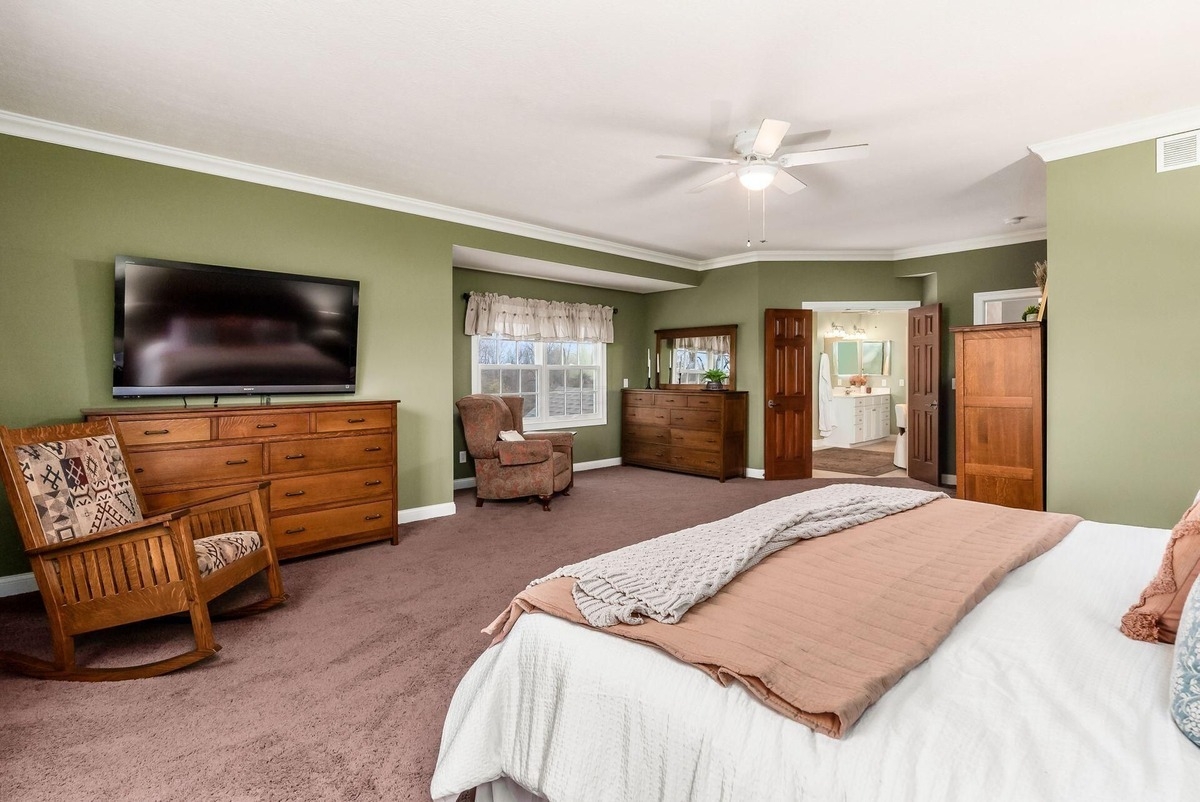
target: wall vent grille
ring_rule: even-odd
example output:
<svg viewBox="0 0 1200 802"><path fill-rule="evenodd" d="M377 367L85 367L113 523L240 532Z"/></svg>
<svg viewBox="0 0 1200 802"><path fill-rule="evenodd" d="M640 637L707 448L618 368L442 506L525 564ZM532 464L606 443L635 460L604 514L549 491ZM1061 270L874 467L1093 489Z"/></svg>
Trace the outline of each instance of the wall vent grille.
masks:
<svg viewBox="0 0 1200 802"><path fill-rule="evenodd" d="M1157 172L1162 172L1200 165L1200 130L1196 130L1160 138L1157 141Z"/></svg>

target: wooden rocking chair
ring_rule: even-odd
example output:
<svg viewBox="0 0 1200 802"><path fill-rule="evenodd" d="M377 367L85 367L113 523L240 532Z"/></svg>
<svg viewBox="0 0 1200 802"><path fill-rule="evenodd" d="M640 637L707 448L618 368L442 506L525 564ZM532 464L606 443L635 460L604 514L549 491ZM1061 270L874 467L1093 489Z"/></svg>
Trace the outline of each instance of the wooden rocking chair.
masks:
<svg viewBox="0 0 1200 802"><path fill-rule="evenodd" d="M269 597L221 615L234 618L268 609L287 600L265 510L264 483L184 508L144 518L145 500L131 478L121 438L108 418L98 422L11 430L0 426L0 447L4 458L3 481L48 615L55 657L52 662L12 652L0 652L0 666L37 678L85 681L119 680L157 676L214 656L220 648L214 639L207 602L257 573L266 570ZM175 613L190 614L196 649L155 662L119 668L81 668L75 664L74 635Z"/></svg>

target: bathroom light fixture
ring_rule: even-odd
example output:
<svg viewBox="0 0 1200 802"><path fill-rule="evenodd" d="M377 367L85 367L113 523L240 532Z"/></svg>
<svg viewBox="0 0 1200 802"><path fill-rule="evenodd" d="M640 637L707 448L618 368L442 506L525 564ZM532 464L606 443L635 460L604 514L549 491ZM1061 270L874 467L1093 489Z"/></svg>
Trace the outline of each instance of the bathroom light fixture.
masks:
<svg viewBox="0 0 1200 802"><path fill-rule="evenodd" d="M867 335L867 332L863 329L856 325L852 326L851 337L862 339Z"/></svg>
<svg viewBox="0 0 1200 802"><path fill-rule="evenodd" d="M749 191L763 191L774 181L778 168L773 165L760 162L751 162L737 170L738 181Z"/></svg>
<svg viewBox="0 0 1200 802"><path fill-rule="evenodd" d="M846 333L842 326L836 323L831 323L829 330L826 336L828 338L846 338Z"/></svg>

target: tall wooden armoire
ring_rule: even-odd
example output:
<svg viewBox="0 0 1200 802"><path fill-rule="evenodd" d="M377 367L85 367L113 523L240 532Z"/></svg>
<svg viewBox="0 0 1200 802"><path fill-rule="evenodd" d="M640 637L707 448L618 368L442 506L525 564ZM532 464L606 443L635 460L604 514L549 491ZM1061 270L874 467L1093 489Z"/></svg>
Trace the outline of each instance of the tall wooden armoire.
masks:
<svg viewBox="0 0 1200 802"><path fill-rule="evenodd" d="M1033 322L950 328L954 336L956 395L956 454L957 494L959 498L1039 511L1045 508L1044 446L1045 329L1042 323Z"/></svg>

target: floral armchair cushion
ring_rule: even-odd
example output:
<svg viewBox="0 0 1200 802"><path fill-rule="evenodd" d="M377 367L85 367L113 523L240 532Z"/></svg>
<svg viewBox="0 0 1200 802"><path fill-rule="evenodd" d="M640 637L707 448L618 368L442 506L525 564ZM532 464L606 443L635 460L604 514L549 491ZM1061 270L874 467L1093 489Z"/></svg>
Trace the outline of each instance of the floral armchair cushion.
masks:
<svg viewBox="0 0 1200 802"><path fill-rule="evenodd" d="M126 464L115 437L106 435L70 440L29 444L16 448L20 470L34 504L47 545L58 543L144 520L142 515Z"/></svg>
<svg viewBox="0 0 1200 802"><path fill-rule="evenodd" d="M1173 719L1182 732L1200 748L1200 583L1194 583L1183 608L1174 653L1174 662L1171 677L1171 690L1170 711Z"/></svg>

